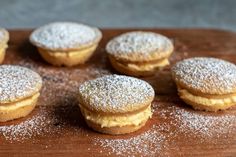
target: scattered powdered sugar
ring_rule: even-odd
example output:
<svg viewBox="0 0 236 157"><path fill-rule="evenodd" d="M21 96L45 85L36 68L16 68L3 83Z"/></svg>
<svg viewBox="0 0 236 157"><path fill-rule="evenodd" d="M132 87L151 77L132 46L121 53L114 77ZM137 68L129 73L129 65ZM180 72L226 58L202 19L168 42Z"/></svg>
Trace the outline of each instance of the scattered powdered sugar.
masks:
<svg viewBox="0 0 236 157"><path fill-rule="evenodd" d="M79 123L78 110L75 110L79 107L73 105L69 106L65 106L61 105L63 106L40 106L36 107L35 111L28 116L23 119L20 119L16 121L8 122L10 124L1 124L0 127L0 139L3 138L7 142L13 143L18 142L23 143L30 140L30 141L35 142L40 138L41 140L43 137L54 136L59 136L69 134L71 130L74 133L82 133L82 131Z"/></svg>
<svg viewBox="0 0 236 157"><path fill-rule="evenodd" d="M139 31L135 32L129 32L116 37L109 42L106 47L107 52L114 55L119 55L138 54L147 55L149 56L150 54L158 51L160 53L165 53L168 48L172 47L172 43L171 42L167 37L151 32L144 32Z"/></svg>
<svg viewBox="0 0 236 157"><path fill-rule="evenodd" d="M37 46L41 46L45 47L49 49L60 49L77 48L77 47L85 44L89 44L91 43L98 38L101 38L101 33L98 29L87 26L86 25L69 22L56 22L41 27L37 29L31 34L30 38L31 42L37 45Z"/></svg>
<svg viewBox="0 0 236 157"><path fill-rule="evenodd" d="M201 140L204 140L204 138L216 138L221 135L225 134L229 134L235 131L236 120L236 115L232 114L212 115L207 115L203 113L193 112L187 111L184 109L178 108L176 107L170 115L173 118L179 122L179 129L187 133L187 132L195 133L191 136L196 135L194 136L199 136Z"/></svg>
<svg viewBox="0 0 236 157"><path fill-rule="evenodd" d="M87 107L97 111L110 112L120 112L120 113L134 110L139 109L145 105L149 102L151 102L154 97L154 91L151 85L146 82L142 80L131 77L120 75L109 75L102 77L94 80L88 81L81 85L79 89L79 95L83 102L89 103Z"/></svg>
<svg viewBox="0 0 236 157"><path fill-rule="evenodd" d="M191 137L192 138L194 137L199 139L198 143L199 142L205 142L206 139L210 139L213 143L212 139L218 140L224 135L232 134L235 130L236 122L236 115L232 113L226 113L228 112L220 113L212 113L200 111L196 111L192 109L188 109L178 106L175 105L169 106L166 104L162 104L167 106L165 106L165 107L157 105L156 104L154 108L156 112L155 114L160 118L165 120L167 119L171 120L169 122L172 127L176 127L177 132L182 133L187 137Z"/></svg>
<svg viewBox="0 0 236 157"><path fill-rule="evenodd" d="M35 72L29 69L23 67L17 66L7 65L4 65L0 66L0 99L1 103L12 101L16 101L14 100L17 99L24 98L30 96L40 90L40 89L42 85L42 80L40 76Z"/></svg>
<svg viewBox="0 0 236 157"><path fill-rule="evenodd" d="M94 144L97 145L101 146L107 153L107 155L114 154L118 156L141 156L139 155L146 156L154 156L152 157L162 154L162 155L166 154L162 151L167 148L168 148L168 138L170 138L163 133L164 131L168 131L168 126L162 125L153 125L151 129L144 132L138 135L135 135L129 138L117 138L115 137L106 139L102 138L97 138L94 140Z"/></svg>
<svg viewBox="0 0 236 157"><path fill-rule="evenodd" d="M2 135L7 141L12 142L16 141L21 142L22 142L25 140L30 139L39 135L43 135L45 133L50 133L51 129L51 128L47 126L52 123L56 120L48 114L51 113L45 108L41 108L43 107L39 108L37 113L31 117L30 117L24 121L21 122L17 124L15 124L0 126L0 135Z"/></svg>
<svg viewBox="0 0 236 157"><path fill-rule="evenodd" d="M183 84L192 89L192 88L196 90L204 92L208 94L223 94L232 93L235 91L236 81L236 66L233 64L229 62L222 60L214 58L195 57L197 58L194 58L188 59L178 62L172 69L172 73L177 82L179 82Z"/></svg>

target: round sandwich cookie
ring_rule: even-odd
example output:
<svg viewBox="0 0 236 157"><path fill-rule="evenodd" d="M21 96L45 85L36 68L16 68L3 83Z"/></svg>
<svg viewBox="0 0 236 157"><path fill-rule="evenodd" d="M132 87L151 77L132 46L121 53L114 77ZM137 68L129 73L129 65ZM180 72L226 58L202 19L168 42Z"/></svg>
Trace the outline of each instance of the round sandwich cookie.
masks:
<svg viewBox="0 0 236 157"><path fill-rule="evenodd" d="M172 76L177 85L178 93L181 99L191 106L195 109L209 111L213 111L224 110L236 104L236 66L229 62L219 59L213 58L195 57L197 58L192 58L181 61L176 64L172 69Z"/></svg>
<svg viewBox="0 0 236 157"><path fill-rule="evenodd" d="M135 32L130 32L122 34L119 36L112 39L106 46L106 51L108 54L109 59L112 65L115 69L121 73L128 75L135 76L144 76L153 75L157 71L161 69L165 66L169 64L168 57L173 53L174 47L170 39L162 35L155 33L151 32L137 31L133 31Z"/></svg>
<svg viewBox="0 0 236 157"><path fill-rule="evenodd" d="M30 113L35 107L37 101L40 94L39 92L42 86L42 80L40 76L35 72L29 69L23 67L17 66L7 65L4 65L0 66L0 122L4 122L12 120L19 118L24 117Z"/></svg>
<svg viewBox="0 0 236 157"><path fill-rule="evenodd" d="M153 88L146 82L139 79L134 78L126 76L118 75L108 75L103 77L88 81L81 85L79 89L79 103L80 109L89 127L99 132L113 135L130 133L135 131L139 129L144 126L147 120L152 116L151 105L155 94Z"/></svg>
<svg viewBox="0 0 236 157"><path fill-rule="evenodd" d="M102 37L102 33L99 29L82 24L70 22L54 22L56 23L51 23L41 27L32 32L30 39L31 43L37 47L39 52L44 59L49 63L56 66L72 66L84 63L90 58L97 47Z"/></svg>
<svg viewBox="0 0 236 157"><path fill-rule="evenodd" d="M5 52L8 46L7 42L9 41L9 35L8 31L2 28L0 28L0 63L2 63L5 57Z"/></svg>

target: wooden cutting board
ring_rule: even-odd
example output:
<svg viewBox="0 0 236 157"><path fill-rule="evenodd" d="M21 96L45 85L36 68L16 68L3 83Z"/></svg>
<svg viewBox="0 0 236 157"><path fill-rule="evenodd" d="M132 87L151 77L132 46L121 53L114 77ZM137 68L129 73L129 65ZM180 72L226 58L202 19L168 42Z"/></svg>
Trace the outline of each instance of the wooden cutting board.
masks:
<svg viewBox="0 0 236 157"><path fill-rule="evenodd" d="M0 124L0 157L17 156L28 156L32 157L41 156L47 157L58 156L66 157L81 156L213 156L236 156L236 108L216 113L212 113L195 111L180 100L177 96L175 86L171 79L170 68L174 63L183 59L196 56L204 56L221 58L236 63L236 34L231 32L218 30L204 29L146 29L146 30L160 33L167 36L173 40L175 47L175 53L170 57L171 65L158 73L154 76L150 77L142 78L150 83L154 88L156 92L156 96L152 106L154 113L153 117L149 120L145 127L138 131L127 135L114 136L97 133L87 127L81 115L77 105L76 94L79 86L82 82L111 73L118 73L112 69L107 59L104 48L106 43L113 37L125 32L135 30L133 29L103 29L103 38L97 50L91 59L84 65L71 68L59 67L54 67L43 61L37 52L36 48L31 45L28 40L31 30L14 30L10 31L10 38L9 46L4 64L15 64L28 67L38 72L42 77L44 82L37 108L27 117L17 120Z"/></svg>

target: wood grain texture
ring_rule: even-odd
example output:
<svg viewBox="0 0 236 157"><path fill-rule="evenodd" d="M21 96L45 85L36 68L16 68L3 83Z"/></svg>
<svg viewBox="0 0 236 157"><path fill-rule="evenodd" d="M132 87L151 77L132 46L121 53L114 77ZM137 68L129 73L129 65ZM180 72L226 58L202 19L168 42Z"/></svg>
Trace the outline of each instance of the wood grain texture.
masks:
<svg viewBox="0 0 236 157"><path fill-rule="evenodd" d="M77 106L76 91L79 85L83 82L103 75L117 72L113 70L108 61L104 51L105 45L111 38L122 33L136 29L104 29L101 43L93 56L86 64L72 68L59 67L54 67L46 63L39 55L36 49L27 41L31 30L14 30L10 31L10 38L9 46L4 64L15 64L25 66L36 71L43 77L44 85L37 108L27 117L10 122L0 124L0 157L17 156L32 156L30 157L42 156L46 157L53 156L70 157L77 156L126 156L130 155L141 156L236 156L236 108L216 113L212 113L195 111L180 100L177 95L175 85L171 79L170 68L174 63L183 59L196 56L205 56L221 58L236 63L236 33L218 30L196 29L146 29L149 31L160 33L167 36L173 40L175 47L175 51L170 59L171 65L156 74L155 76L142 78L150 83L155 89L156 95L153 105L154 115L142 129L134 133L126 135L113 136L96 133L87 127L83 119ZM148 131L149 136L145 136ZM119 140L122 142L113 142Z"/></svg>

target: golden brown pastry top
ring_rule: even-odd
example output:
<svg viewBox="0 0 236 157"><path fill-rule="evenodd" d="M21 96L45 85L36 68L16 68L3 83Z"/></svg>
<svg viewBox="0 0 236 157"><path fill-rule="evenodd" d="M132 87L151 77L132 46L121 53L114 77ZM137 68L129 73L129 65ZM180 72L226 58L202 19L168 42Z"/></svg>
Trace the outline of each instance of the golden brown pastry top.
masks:
<svg viewBox="0 0 236 157"><path fill-rule="evenodd" d="M142 80L136 78L120 75L108 75L103 77L88 81L81 85L79 89L79 97L80 105L82 105L86 108L93 111L97 112L108 113L122 113L133 112L144 108L150 105L154 98L154 91L152 87L146 82Z"/></svg>
<svg viewBox="0 0 236 157"><path fill-rule="evenodd" d="M38 92L41 88L42 84L42 80L40 76L35 72L29 69L23 67L10 65L1 65L0 68L0 104L8 103L17 101L31 96Z"/></svg>
<svg viewBox="0 0 236 157"><path fill-rule="evenodd" d="M174 47L171 41L171 40L164 36L156 33L150 32L139 31L136 31L132 32L128 32L114 38L110 41L108 43L106 46L106 50L108 54L113 56L114 57L118 60L128 61L133 62L142 62L149 61L158 60L169 57L170 55L173 51Z"/></svg>
<svg viewBox="0 0 236 157"><path fill-rule="evenodd" d="M102 38L102 34L100 30L96 28L92 27L82 24L70 22L54 22L56 23L51 23L43 26L39 28L32 32L30 39L31 43L38 47L49 50L56 51L62 51L77 50L86 48L98 43L101 39Z"/></svg>
<svg viewBox="0 0 236 157"><path fill-rule="evenodd" d="M178 85L182 88L184 88L188 90L193 93L212 94L218 95L225 94L236 93L236 66L233 64L229 62L220 59L203 57L198 57L194 58L186 59L177 63L172 69L172 74L173 78Z"/></svg>
<svg viewBox="0 0 236 157"><path fill-rule="evenodd" d="M0 28L0 49L1 47L2 46L6 46L4 45L8 42L9 38L9 34L8 31L3 28Z"/></svg>

